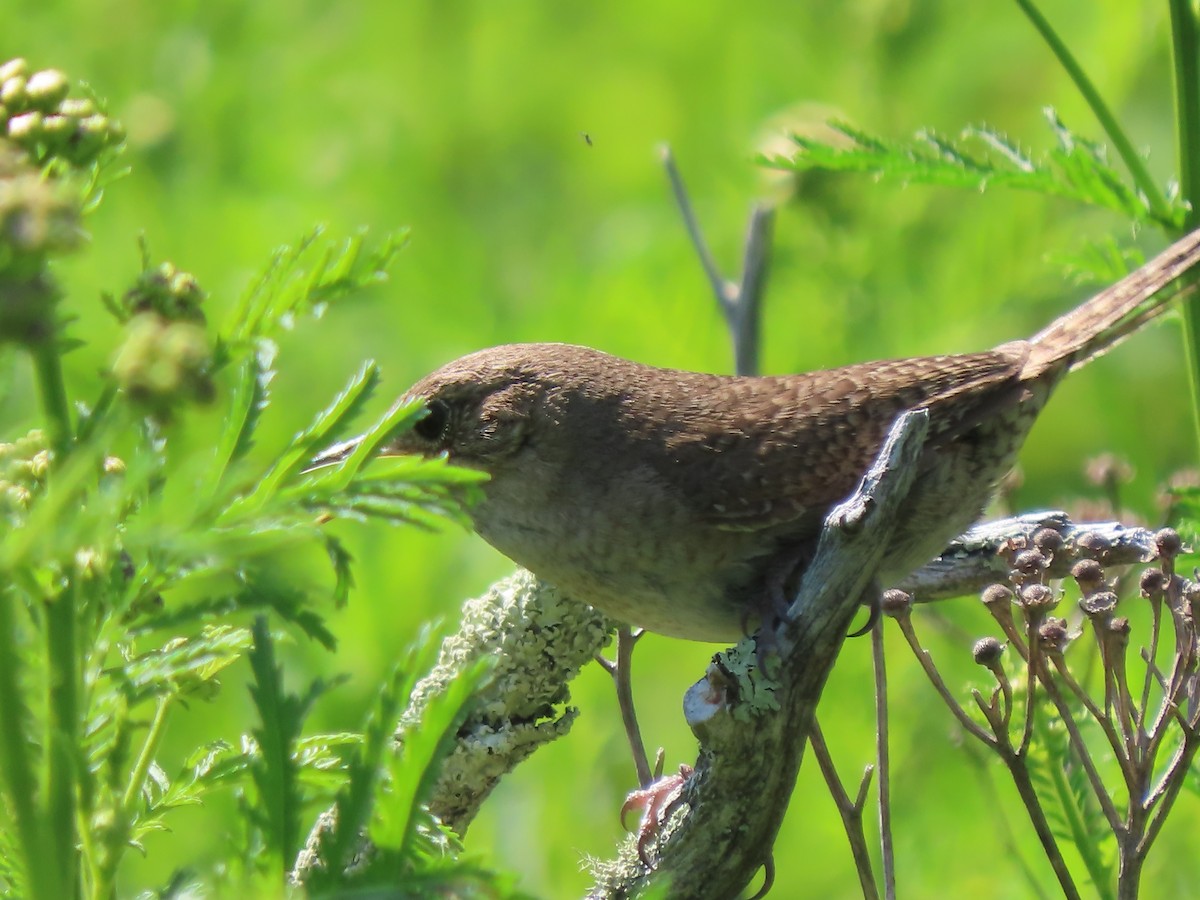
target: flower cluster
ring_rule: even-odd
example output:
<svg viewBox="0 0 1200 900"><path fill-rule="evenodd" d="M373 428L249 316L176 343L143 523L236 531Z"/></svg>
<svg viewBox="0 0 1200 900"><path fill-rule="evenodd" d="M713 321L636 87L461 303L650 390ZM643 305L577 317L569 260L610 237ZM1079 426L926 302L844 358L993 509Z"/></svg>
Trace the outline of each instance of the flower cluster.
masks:
<svg viewBox="0 0 1200 900"><path fill-rule="evenodd" d="M168 321L187 321L203 324L205 320L201 307L207 296L191 273L178 270L171 262L164 262L156 268L148 268L140 274L134 285L124 295L119 304L109 303L110 307L120 320L125 321L142 313L154 313Z"/></svg>
<svg viewBox="0 0 1200 900"><path fill-rule="evenodd" d="M149 412L159 418L167 418L171 407L176 401L207 402L212 399L215 389L211 376L212 352L204 327L196 322L171 320L154 312L144 312L135 316L127 323L125 335L112 364L112 375L119 386L136 402L148 408Z"/></svg>
<svg viewBox="0 0 1200 900"><path fill-rule="evenodd" d="M51 462L51 454L44 433L40 430L34 430L10 443L0 443L0 511L13 526L18 525L23 519L35 496L43 488Z"/></svg>
<svg viewBox="0 0 1200 900"><path fill-rule="evenodd" d="M105 150L119 145L124 137L121 127L102 112L92 98L69 98L70 83L60 70L50 69L31 72L25 59L15 58L0 65L0 134L27 152L38 166L57 158L76 168L85 168L97 161Z"/></svg>

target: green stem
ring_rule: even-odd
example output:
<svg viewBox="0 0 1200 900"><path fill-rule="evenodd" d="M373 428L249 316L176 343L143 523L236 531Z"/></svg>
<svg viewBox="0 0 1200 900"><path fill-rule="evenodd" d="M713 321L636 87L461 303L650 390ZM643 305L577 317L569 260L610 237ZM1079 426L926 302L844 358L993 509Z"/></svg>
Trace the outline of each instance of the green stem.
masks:
<svg viewBox="0 0 1200 900"><path fill-rule="evenodd" d="M80 761L77 754L81 736L79 704L80 688L76 623L77 589L74 582L69 582L65 588L49 602L46 611L47 654L49 667L49 689L46 745L47 773L46 798L49 844L53 849L52 861L60 878L67 888L64 898L77 897L79 888L78 869L79 857L76 847L76 804Z"/></svg>
<svg viewBox="0 0 1200 900"><path fill-rule="evenodd" d="M47 339L31 347L39 392L52 448L60 465L70 451L73 439L70 408L62 372L60 355L54 339Z"/></svg>
<svg viewBox="0 0 1200 900"><path fill-rule="evenodd" d="M129 780L126 791L122 799L121 814L126 819L131 819L134 806L144 787L151 766L165 732L167 713L175 695L167 695L160 698L140 753Z"/></svg>
<svg viewBox="0 0 1200 900"><path fill-rule="evenodd" d="M167 716L175 695L168 695L159 698L152 720L117 811L117 820L108 835L102 852L100 865L96 867L92 896L98 900L110 900L116 896L116 873L124 851L128 846L136 811L135 808L146 782L150 770L165 732Z"/></svg>
<svg viewBox="0 0 1200 900"><path fill-rule="evenodd" d="M1200 197L1195 193L1200 181L1200 99L1200 39L1197 32L1197 16L1189 0L1169 0L1171 19L1176 115L1178 134L1179 175L1182 198L1191 204L1184 221L1185 230L1190 231L1200 225ZM1194 423L1200 441L1200 298L1193 296L1182 303L1184 338Z"/></svg>
<svg viewBox="0 0 1200 900"><path fill-rule="evenodd" d="M1096 117L1128 169L1135 183L1145 196L1152 215L1164 227L1171 229L1176 227L1170 208L1126 134L1097 90L1077 61L1046 19L1031 0L1014 0L1033 24L1071 78Z"/></svg>
<svg viewBox="0 0 1200 900"><path fill-rule="evenodd" d="M1178 135L1179 173L1181 193L1185 200L1191 199L1200 180L1200 159L1196 158L1193 151L1200 148L1200 69L1197 54L1197 19L1188 0L1169 0L1171 20L1175 98ZM1200 222L1200 211L1193 205L1186 215L1186 226L1189 231Z"/></svg>
<svg viewBox="0 0 1200 900"><path fill-rule="evenodd" d="M46 843L47 836L43 820L35 806L37 792L29 754L30 744L26 736L27 725L23 690L28 681L23 673L13 606L19 600L13 591L0 592L0 770L15 820L16 836L23 858L20 863L26 874L30 898L50 900L62 893Z"/></svg>
<svg viewBox="0 0 1200 900"><path fill-rule="evenodd" d="M79 653L76 617L78 602L76 583L69 581L64 589L49 601L45 610L46 640L49 675L45 742L44 833L39 861L48 867L57 883L56 896L66 898L78 897L81 886L79 871L80 857L76 846L78 789L81 763L79 751L81 733ZM53 334L31 346L37 385L56 466L61 467L73 446L70 406L64 382L58 345Z"/></svg>

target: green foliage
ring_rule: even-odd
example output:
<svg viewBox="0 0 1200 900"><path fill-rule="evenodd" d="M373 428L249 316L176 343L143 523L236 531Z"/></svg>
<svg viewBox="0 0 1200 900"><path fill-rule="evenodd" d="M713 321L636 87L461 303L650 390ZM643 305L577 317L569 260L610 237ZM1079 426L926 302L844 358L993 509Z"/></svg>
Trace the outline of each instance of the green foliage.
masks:
<svg viewBox="0 0 1200 900"><path fill-rule="evenodd" d="M390 235L377 247L368 249L363 231L338 243L322 241L324 229L318 226L295 245L278 248L262 274L244 294L234 308L230 323L224 333L224 341L234 345L270 336L281 328L291 328L298 314L322 315L330 303L354 294L373 284L382 282L396 254L407 241L407 230Z"/></svg>
<svg viewBox="0 0 1200 900"><path fill-rule="evenodd" d="M349 762L347 777L333 805L337 828L326 835L320 854L325 866L313 871L307 884L312 896L344 896L347 890L412 898L444 894L467 897L520 897L509 880L499 879L477 864L458 856L461 848L457 837L430 815L425 806L441 761L451 749L475 691L489 670L485 662L478 663L426 706L419 721L397 748L393 736L397 720L418 679L434 662L433 646L427 633L406 655L380 693L363 729L363 740ZM364 853L363 834L371 839L370 851Z"/></svg>
<svg viewBox="0 0 1200 900"><path fill-rule="evenodd" d="M250 823L261 831L264 853L260 867L269 871L273 869L281 880L285 878L300 847L302 797L298 787L298 768L293 757L293 749L301 734L305 719L317 697L326 689L320 680L314 681L302 695L288 694L282 684L282 670L276 665L272 643L265 618L256 617L253 628L254 646L248 658L255 678L250 688L260 720L260 727L252 732L258 748L250 770L257 792L257 803L248 807Z"/></svg>
<svg viewBox="0 0 1200 900"><path fill-rule="evenodd" d="M1173 196L1169 212L1165 217L1108 162L1104 147L1071 131L1051 108L1045 113L1057 145L1039 157L1005 135L984 125L965 129L957 140L923 129L911 141L895 141L875 136L842 122L829 123L839 140L823 141L799 135L793 137L798 148L793 155L766 158L767 165L799 171L816 168L830 171L864 173L908 183L925 183L979 191L995 186L1032 191L1049 197L1060 197L1113 211L1132 221L1153 223L1170 230L1181 228L1189 206L1177 195Z"/></svg>
<svg viewBox="0 0 1200 900"><path fill-rule="evenodd" d="M367 465L385 439L412 425L422 412L416 404L398 404L375 421L341 463L310 469L310 462L327 443L346 437L378 381L378 367L368 362L309 426L262 456L251 452L270 409L280 333L381 281L403 240L392 236L370 249L363 234L331 242L317 228L293 248L281 248L214 338L209 338L204 293L193 276L143 254L142 272L128 292L104 298L122 332L108 373L94 399L75 416L62 377L61 358L76 342L53 312L60 298L47 265L79 242L56 240L55 229L74 225L116 151L103 141L89 158L29 142L28 155L0 138L0 190L10 216L39 214L51 202L43 241L33 246L22 229L0 230L0 306L9 312L9 337L33 357L45 426L0 446L0 509L9 524L0 540L0 801L11 814L0 820L0 892L34 898L113 897L129 848L145 849L146 836L168 829L173 811L235 788L243 798L244 857L220 865L231 889L281 890L302 840L305 816L349 782L364 824L384 768L405 787L409 818L432 830L430 818L413 810L445 747L445 738L476 681L470 681L433 727L442 740L407 768L386 767L382 720L371 723L366 757L355 734L304 735L305 719L329 683L319 678L298 695L285 689L265 611L331 651L335 645L326 610L345 601L351 581L351 556L325 525L336 516L430 526L460 513L480 478L437 461L403 460ZM163 741L169 722L188 705L210 701L245 658L259 723L234 746L209 738L174 760L163 757ZM449 867L414 838L416 825L403 829L392 859L396 871L441 879ZM329 578L293 578L288 567L315 551L329 562ZM181 861L174 882L216 883L216 875ZM383 708L394 722L402 696L392 690ZM200 442L184 440L184 426L207 429ZM471 866L470 876L483 886L495 880Z"/></svg>
<svg viewBox="0 0 1200 900"><path fill-rule="evenodd" d="M1078 132L1098 137L1073 86L1011 4L751 4L721 11L686 3L602 4L551 12L546 4L447 5L439 0L298 9L294 4L53 4L16 0L3 15L8 45L43 63L68 63L100 87L129 128L127 161L137 170L91 218L89 248L54 266L78 349L64 361L71 394L107 419L98 373L111 365L111 320L93 296L128 284L131 237L143 231L212 289L204 310L224 337L241 288L279 241L314 221L330 221L332 235L386 227L399 215L418 224L410 259L393 273L385 303L334 308L315 328L303 323L263 348L271 407L247 400L259 421L236 463L250 481L370 355L384 363L388 400L429 369L464 351L515 339L583 342L650 363L728 372L726 340L652 154L657 141L672 141L717 256L727 268L738 253L747 198L764 188L746 150L783 106L815 100L878 134L905 135L924 122L953 135L959 122L996 122L1022 145L1041 145L1038 108L1050 102ZM807 177L795 203L781 209L764 338L764 370L779 373L885 356L979 348L1029 333L1073 301L1045 256L1128 231L1119 221L1028 191L875 190L868 179ZM313 611L339 639L336 656L308 641L278 648L287 665L326 677L355 673L336 704L318 703L310 719L319 730L355 729L405 641L426 619L509 569L474 536L348 527L327 548L353 555L359 592L345 608ZM1138 514L1154 522L1156 486L1195 455L1170 329L1140 337L1065 384L1023 451L1020 508L1053 506L1085 489L1078 460L1117 447L1133 460ZM546 897L581 893L580 853L606 853L617 833L613 811L632 781L615 735L608 680L584 677L573 691L585 713L553 754L537 754L470 828L471 848L499 853ZM996 839L991 811L972 788L927 687L898 669L892 735L902 856L901 894L1014 891L1010 853L978 854ZM1163 78L1171 13L1187 5L1068 0L1051 8L1121 116L1137 128L1136 147L1161 182L1171 175L1176 137ZM210 752L213 774L241 755L247 665L227 667L215 697L170 703L171 727L159 756L176 792ZM856 889L831 803L796 802L780 833L775 895L841 895ZM121 895L189 882L170 874L177 864L206 874L216 836L237 830L238 814L212 798L204 774L199 790L211 798L124 859ZM264 606L258 588L198 578L146 594L138 652L152 651L199 620L243 628ZM652 742L685 756L693 738L678 713L678 693L706 664L712 648L650 638L639 646L638 681ZM823 724L856 763L872 741L861 690L870 676L863 644L849 643L827 691ZM0 362L0 432L7 441L38 424L52 441L23 359L10 351ZM1146 882L1187 893L1177 876L1196 827L1195 804L1183 797L1147 864ZM938 604L950 627L932 638L938 659L959 658L951 683L964 679L969 657L950 635L977 627L970 604ZM189 445L236 437L185 414L167 428L176 472ZM230 397L245 357L215 371L218 394L203 417L236 416ZM286 610L284 588L306 600L326 589L259 574ZM799 791L821 797L814 769L803 767ZM323 789L332 797L344 773L331 768ZM63 504L58 527L74 528L75 509ZM0 845L0 874L19 857ZM290 569L264 549L262 568ZM1030 859L1039 850L1022 833L1017 841ZM1179 148L1184 165L1198 166L1200 154ZM794 847L807 848L801 863L784 862ZM190 484L209 485L198 462Z"/></svg>
<svg viewBox="0 0 1200 900"><path fill-rule="evenodd" d="M1195 546L1200 539L1200 487L1192 486L1180 486L1170 490L1170 518L1172 522L1184 535L1190 545Z"/></svg>

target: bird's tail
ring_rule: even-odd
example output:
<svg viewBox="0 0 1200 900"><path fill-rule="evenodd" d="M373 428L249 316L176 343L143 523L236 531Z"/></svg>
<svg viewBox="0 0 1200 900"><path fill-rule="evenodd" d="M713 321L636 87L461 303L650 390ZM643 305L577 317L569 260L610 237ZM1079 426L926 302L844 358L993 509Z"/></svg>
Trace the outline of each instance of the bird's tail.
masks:
<svg viewBox="0 0 1200 900"><path fill-rule="evenodd" d="M1163 290L1200 263L1200 228L1177 241L1153 259L1119 281L1053 322L1029 341L1029 354L1022 375L1024 379L1035 378L1053 368L1065 373L1104 353L1145 324L1163 313L1180 291L1167 292ZM1197 286L1193 283L1183 290L1191 291Z"/></svg>

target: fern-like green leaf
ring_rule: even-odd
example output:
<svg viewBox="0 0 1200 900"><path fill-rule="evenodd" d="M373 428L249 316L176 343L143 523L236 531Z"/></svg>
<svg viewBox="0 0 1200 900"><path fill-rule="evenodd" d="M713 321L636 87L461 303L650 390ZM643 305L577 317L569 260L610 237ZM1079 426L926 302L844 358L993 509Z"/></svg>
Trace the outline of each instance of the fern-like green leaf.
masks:
<svg viewBox="0 0 1200 900"><path fill-rule="evenodd" d="M486 658L457 677L443 693L431 698L423 710L419 726L407 729L402 747L387 759L388 786L376 804L375 813L369 832L376 847L395 850L397 861L402 863L411 856L419 836L419 827L428 816L422 809L433 788L442 761L453 747L458 728L467 714L469 704L489 670Z"/></svg>
<svg viewBox="0 0 1200 900"><path fill-rule="evenodd" d="M274 343L262 339L244 361L229 406L229 414L216 453L213 483L219 483L229 464L241 458L252 446L254 434L262 412L268 404L269 396L268 387L275 374L273 366L276 349Z"/></svg>
<svg viewBox="0 0 1200 900"><path fill-rule="evenodd" d="M393 733L403 704L411 694L420 674L430 667L436 657L436 645L428 631L424 629L382 688L364 727L363 743L350 762L347 780L336 800L337 827L322 854L326 862L325 868L315 871L310 887L317 895L326 890L335 890L343 883L345 867L359 846L363 832L371 818L379 799L379 787L388 771L389 758L395 751Z"/></svg>
<svg viewBox="0 0 1200 900"><path fill-rule="evenodd" d="M24 873L16 863L21 857L16 841L16 835L10 831L7 824L0 827L0 896L22 897L27 896L28 892Z"/></svg>
<svg viewBox="0 0 1200 900"><path fill-rule="evenodd" d="M1004 135L986 126L966 128L956 140L925 129L909 141L893 141L871 135L842 122L831 122L829 126L845 140L833 143L795 135L797 150L792 156L769 157L762 160L771 167L799 171L810 169L868 173L914 183L924 183L979 190L994 186L1004 186L1067 199L1116 211L1136 221L1154 221L1169 229L1181 228L1187 207L1176 199L1171 206L1168 220L1158 217L1144 196L1126 181L1108 161L1103 146L1079 137L1064 125L1054 110L1047 108L1046 116L1057 145L1042 156L1035 156Z"/></svg>
<svg viewBox="0 0 1200 900"><path fill-rule="evenodd" d="M372 361L367 361L328 407L319 413L308 427L293 437L288 446L249 493L230 504L218 519L218 524L230 523L241 517L258 511L271 499L283 481L298 472L311 460L318 446L332 441L353 417L358 414L379 383L379 367Z"/></svg>
<svg viewBox="0 0 1200 900"><path fill-rule="evenodd" d="M319 227L303 237L296 246L279 248L260 277L241 297L225 334L225 342L235 344L271 336L277 329L291 327L296 316L306 312L319 316L327 304L384 280L388 268L407 240L407 231L403 230L385 237L380 246L365 253L364 233L360 232L338 243L324 240L323 229Z"/></svg>
<svg viewBox="0 0 1200 900"><path fill-rule="evenodd" d="M253 627L254 644L248 656L254 678L250 689L260 720L260 727L253 732L260 751L251 762L250 773L258 789L257 805L249 811L251 816L261 827L270 865L282 873L287 872L300 846L300 815L303 800L299 784L297 764L293 754L307 715L314 701L327 687L322 681L314 681L303 695L290 694L284 689L281 671L275 661L273 645L265 616L256 617Z"/></svg>
<svg viewBox="0 0 1200 900"><path fill-rule="evenodd" d="M105 671L122 689L131 705L157 695L193 692L204 688L222 671L240 659L251 643L247 629L225 625L207 625L197 634L172 640L159 649L136 656L119 666Z"/></svg>

